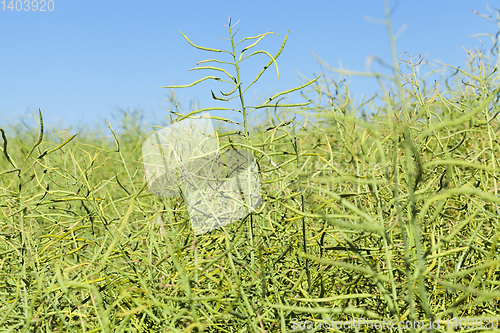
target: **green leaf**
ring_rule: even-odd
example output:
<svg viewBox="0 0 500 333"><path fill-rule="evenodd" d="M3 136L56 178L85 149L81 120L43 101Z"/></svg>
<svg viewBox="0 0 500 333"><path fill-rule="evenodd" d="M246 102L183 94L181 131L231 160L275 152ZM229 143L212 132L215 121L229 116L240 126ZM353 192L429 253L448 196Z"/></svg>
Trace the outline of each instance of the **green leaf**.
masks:
<svg viewBox="0 0 500 333"><path fill-rule="evenodd" d="M263 104L265 104L269 103L269 102L278 97L304 88L310 85L316 81L320 78L322 74L321 74L312 80L308 82L303 85L281 92L269 98L267 102Z"/></svg>
<svg viewBox="0 0 500 333"><path fill-rule="evenodd" d="M211 92L213 99L223 101L227 101L230 99L226 99L218 97L214 94L212 90L211 91Z"/></svg>
<svg viewBox="0 0 500 333"><path fill-rule="evenodd" d="M278 66L276 62L274 57L266 51L262 50L260 50L252 53L246 57L242 59L240 57L240 62L245 59L257 54L262 53L266 54L267 55L271 58L271 60L270 62L274 63L275 67L276 65L277 76L279 79L279 71Z"/></svg>
<svg viewBox="0 0 500 333"><path fill-rule="evenodd" d="M234 77L225 70L221 68L210 66L203 66L201 67L197 67L187 70L189 71L205 69L209 69L223 72L224 73L231 79L234 81L237 80Z"/></svg>
<svg viewBox="0 0 500 333"><path fill-rule="evenodd" d="M254 83L258 81L258 80L267 69L273 62L273 60L270 60L259 73L249 86L246 87L242 93L243 93L251 87ZM282 52L287 41L289 31L288 31L282 44L279 50L273 59L275 60L279 57Z"/></svg>
<svg viewBox="0 0 500 333"><path fill-rule="evenodd" d="M252 44L244 48L241 52L242 53L251 48L255 46L267 35L271 34L278 35L278 34L272 32L268 32L268 33L263 34L253 37L249 37L245 38L238 43L237 45L241 43L246 40L250 40L253 39L258 38L258 40Z"/></svg>
<svg viewBox="0 0 500 333"><path fill-rule="evenodd" d="M231 53L229 52L224 50L220 50L211 48L204 47L196 45L189 40L181 31L179 31L182 35L188 42L189 44L198 49L204 50L207 51L216 52L220 52Z"/></svg>
<svg viewBox="0 0 500 333"><path fill-rule="evenodd" d="M207 76L192 83L187 85L171 86L161 86L158 88L185 88L189 87L194 86L199 83L205 80L212 79L218 81L226 82L231 83L231 82L220 79L222 78L211 76Z"/></svg>

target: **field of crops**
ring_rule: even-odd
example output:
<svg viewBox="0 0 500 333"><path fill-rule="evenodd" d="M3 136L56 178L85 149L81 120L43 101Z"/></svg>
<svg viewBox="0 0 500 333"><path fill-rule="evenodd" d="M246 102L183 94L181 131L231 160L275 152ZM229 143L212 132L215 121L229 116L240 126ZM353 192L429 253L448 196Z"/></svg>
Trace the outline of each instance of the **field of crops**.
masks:
<svg viewBox="0 0 500 333"><path fill-rule="evenodd" d="M398 327L398 323L421 322L443 332L462 324L489 327L488 332L498 327L500 301L499 210L500 206L499 77L495 55L470 50L468 68L444 67L432 70L441 80L428 82L416 74L421 58L404 54L394 60L400 64L393 77L371 74L379 80L384 93L354 105L341 73L331 77L326 73L284 93L273 96L259 107L246 105L238 70L238 57L233 46L234 72L221 71L217 63L205 64L218 78L234 84L233 94L215 96L218 100L235 96L242 103L236 120L213 118L220 147L250 151L257 163L262 200L256 211L226 226L200 234L194 234L184 197L159 197L149 191L145 176L142 146L147 135L136 114L125 114L120 123L109 124L105 141L91 131L78 133L44 126L43 112L39 113L39 127L12 135L1 129L0 155L0 332L302 332L327 331L371 332L384 329L369 326L387 322L393 323L392 331L413 331L406 326ZM257 78L266 70L274 71L286 39L277 55L268 54L269 61ZM332 322L364 320L366 324L336 330ZM246 57L263 35L247 40ZM185 117L174 110L167 116L175 122ZM214 109L191 110L191 116ZM258 111L266 117L252 118Z"/></svg>

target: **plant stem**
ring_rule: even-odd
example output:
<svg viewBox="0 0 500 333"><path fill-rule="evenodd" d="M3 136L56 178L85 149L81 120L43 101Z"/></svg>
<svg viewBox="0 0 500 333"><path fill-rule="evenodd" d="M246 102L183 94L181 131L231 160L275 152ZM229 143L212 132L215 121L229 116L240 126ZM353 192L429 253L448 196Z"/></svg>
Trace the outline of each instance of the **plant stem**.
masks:
<svg viewBox="0 0 500 333"><path fill-rule="evenodd" d="M242 110L243 118L244 131L245 137L248 141L249 135L248 125L247 118L247 113L243 97L242 88L240 84L238 87L238 91ZM236 73L237 82L234 84L237 84L241 82L239 69L239 62L236 58L235 46L234 41L234 36L232 33L231 25L229 22L228 29L230 34L230 38L232 47L232 56L233 56Z"/></svg>

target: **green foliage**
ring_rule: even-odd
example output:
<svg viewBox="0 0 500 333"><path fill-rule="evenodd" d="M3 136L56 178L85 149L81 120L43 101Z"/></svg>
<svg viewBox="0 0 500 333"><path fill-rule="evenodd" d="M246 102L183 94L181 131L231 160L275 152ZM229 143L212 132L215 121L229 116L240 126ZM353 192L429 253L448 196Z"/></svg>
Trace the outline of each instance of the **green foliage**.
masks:
<svg viewBox="0 0 500 333"><path fill-rule="evenodd" d="M469 68L461 69L449 66L442 68L443 81L425 85L416 68L426 63L406 56L392 78L375 73L369 74L380 79L382 94L355 106L342 77L308 80L301 87L306 103L296 103L282 109L277 94L260 106L251 108L245 103L238 73L244 54L268 33L243 40L256 40L236 57L230 23L231 52L194 46L205 51L227 53L233 56L236 75L215 67L208 68L227 76L234 89L215 98L240 98L244 136L230 133L221 137L221 147L244 147L253 152L259 165L264 201L258 212L242 220L202 235L193 235L183 198L158 198L147 192L139 150L143 139L136 114L122 116L119 131L109 123L110 141L99 139L90 132L76 135L53 130L49 138L41 113L39 131L9 138L1 128L0 166L0 332L285 332L293 329L292 322L363 319L398 322L410 320L441 321L440 329L446 328L445 321L452 318L497 318L499 294L499 156L498 122L500 90L495 60L475 50L469 51ZM258 107L266 108L272 120L250 127L245 117ZM360 118L354 114L367 105L374 111ZM263 71L275 64L280 52L269 60ZM210 75L202 79L224 80ZM175 112L179 120L187 116ZM358 331L374 331L362 326Z"/></svg>
<svg viewBox="0 0 500 333"><path fill-rule="evenodd" d="M279 78L279 72L276 60L282 53L288 37L288 32L278 52L273 56L268 52L264 50L259 50L248 54L248 51L258 45L261 40L268 35L275 34L271 32L265 33L257 36L244 38L235 44L233 29L235 25L231 25L231 19L226 27L230 35L231 49L230 51L198 46L193 43L181 32L190 45L200 50L218 53L228 53L233 61L229 62L215 59L202 60L197 64L215 63L219 65L229 65L234 68L234 76L221 67L211 66L200 66L189 70L210 70L225 74L225 79L217 76L206 76L190 84L174 86L165 86L160 88L186 88L194 86L206 80L213 80L230 84L234 87L226 93L219 91L222 96L218 96L211 90L213 99L226 102L235 98L239 99L241 106L241 110L226 108L215 107L211 108L204 108L193 111L184 116L176 112L170 111L179 116L179 121L193 115L206 111L220 110L234 112L241 112L243 119L243 125L237 124L243 127L246 138L249 136L248 115L256 110L272 107L277 108L306 106L310 103L279 104L280 101L288 94L306 87L314 83L320 76L313 79L298 87L283 91L267 99L263 104L256 106L248 106L245 102L244 93L259 80L265 71L273 65L276 67L276 72ZM269 61L255 77L252 82L245 87L240 76L240 71L243 61L259 54L263 54L269 57ZM238 55L235 48L244 42L256 40L256 41L242 49ZM213 119L233 123L227 119L219 117L213 117Z"/></svg>

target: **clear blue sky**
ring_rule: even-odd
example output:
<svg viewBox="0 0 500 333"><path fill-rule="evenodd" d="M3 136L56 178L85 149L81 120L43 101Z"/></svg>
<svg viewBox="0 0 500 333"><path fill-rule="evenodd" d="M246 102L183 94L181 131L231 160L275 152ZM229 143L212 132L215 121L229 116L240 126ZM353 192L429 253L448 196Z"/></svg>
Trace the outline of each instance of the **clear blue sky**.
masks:
<svg viewBox="0 0 500 333"><path fill-rule="evenodd" d="M316 54L336 68L341 60L344 69L364 70L367 57L376 55L391 63L390 50L385 27L366 20L366 16L378 19L384 19L383 2L376 0L249 1L219 0L205 1L53 0L53 11L27 12L0 8L0 120L1 126L5 126L5 118L26 117L41 108L47 123L58 126L99 123L106 120L119 109L141 108L148 115L150 124L160 124L170 105L162 102L168 97L168 90L158 86L189 83L211 73L207 71L186 72L199 61L222 56L192 48L181 35L179 29L195 43L203 46L228 49L228 41L219 39L229 37L225 28L230 15L240 30L236 37L241 38L272 31L280 35L267 37L260 47L275 54L286 33L290 29L288 43L278 61L280 76L278 81L275 69L267 70L260 83L248 92L250 100L296 86L295 71L311 77L321 69L311 54ZM500 1L470 0L421 0L417 1L400 1L392 16L393 27L396 32L404 23L408 26L397 42L398 53L425 54L428 58L459 66L466 61L465 49L481 45L477 39L469 36L478 33L495 33L496 26L474 14L473 10L489 15L487 5L500 7ZM190 101L197 97L202 107L222 106L211 98L210 89L227 91L227 87L210 80L198 86L176 91L179 99L188 110ZM351 89L355 94L369 93L376 87L366 79L353 79ZM260 54L255 60L248 63L251 71L258 70L269 60ZM253 79L253 73L244 72L243 82ZM372 69L380 69L380 65L372 64ZM295 100L302 101L297 94Z"/></svg>

